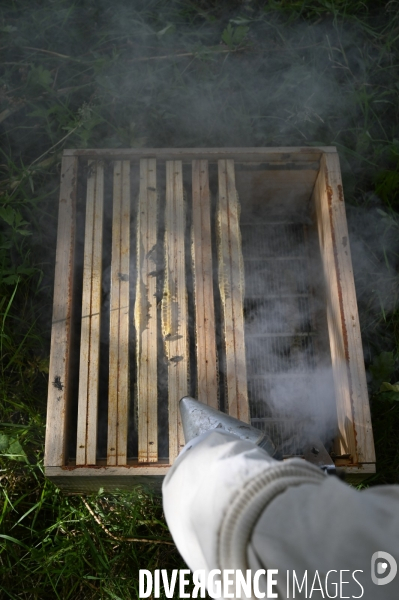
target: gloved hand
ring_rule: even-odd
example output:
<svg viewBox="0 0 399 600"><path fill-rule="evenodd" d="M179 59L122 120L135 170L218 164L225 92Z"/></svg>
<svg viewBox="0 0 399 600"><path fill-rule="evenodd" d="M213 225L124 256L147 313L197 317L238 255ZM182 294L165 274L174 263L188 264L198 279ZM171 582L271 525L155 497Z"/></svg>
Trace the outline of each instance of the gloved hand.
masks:
<svg viewBox="0 0 399 600"><path fill-rule="evenodd" d="M324 481L325 476L319 469L300 459L293 459L282 463L274 460L262 449L252 443L220 430L211 430L194 439L186 445L165 478L163 485L163 501L165 516L174 540L183 558L193 571L203 569L207 577L211 569L241 569L244 573L247 568L246 549L254 525L267 504L288 486L300 483Z"/></svg>

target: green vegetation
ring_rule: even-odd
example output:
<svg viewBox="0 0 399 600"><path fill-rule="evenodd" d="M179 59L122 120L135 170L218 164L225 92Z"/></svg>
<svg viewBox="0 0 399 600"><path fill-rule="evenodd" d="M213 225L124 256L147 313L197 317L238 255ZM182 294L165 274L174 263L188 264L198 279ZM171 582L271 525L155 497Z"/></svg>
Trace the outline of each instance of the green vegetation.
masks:
<svg viewBox="0 0 399 600"><path fill-rule="evenodd" d="M159 499L143 492L127 495L99 495L86 498L62 496L43 476L42 470L52 294L60 159L63 148L107 147L337 145L341 158L366 359L368 369L379 473L370 484L399 482L399 369L398 247L399 171L399 5L397 1L317 0L223 0L142 0L111 3L95 0L9 0L0 9L1 56L0 121L2 138L0 165L0 449L1 511L0 524L0 589L4 598L35 599L137 598L137 569L181 567L180 557L170 541ZM148 539L143 542L125 541L133 538Z"/></svg>

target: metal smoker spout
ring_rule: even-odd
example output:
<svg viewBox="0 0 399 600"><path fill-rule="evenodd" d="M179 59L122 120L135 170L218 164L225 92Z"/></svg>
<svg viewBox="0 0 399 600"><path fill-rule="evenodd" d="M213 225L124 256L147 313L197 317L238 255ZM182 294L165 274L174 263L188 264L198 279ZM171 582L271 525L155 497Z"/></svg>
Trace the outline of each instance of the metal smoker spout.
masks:
<svg viewBox="0 0 399 600"><path fill-rule="evenodd" d="M214 429L220 429L235 435L244 440L248 440L262 448L271 456L277 459L281 458L274 444L267 434L244 422L239 420L200 402L191 397L187 396L180 399L180 409L184 434L186 443L205 432Z"/></svg>

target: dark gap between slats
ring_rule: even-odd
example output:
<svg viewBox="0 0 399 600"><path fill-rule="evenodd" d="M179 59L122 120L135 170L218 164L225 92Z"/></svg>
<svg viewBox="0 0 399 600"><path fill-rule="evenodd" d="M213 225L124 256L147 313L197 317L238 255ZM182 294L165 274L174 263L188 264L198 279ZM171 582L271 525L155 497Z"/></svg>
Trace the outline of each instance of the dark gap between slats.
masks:
<svg viewBox="0 0 399 600"><path fill-rule="evenodd" d="M158 455L159 459L168 459L169 453L169 438L168 431L169 427L168 400L168 363L164 349L164 343L162 333L162 310L161 305L163 294L165 271L165 254L164 250L165 228L166 175L166 162L157 160L157 167L158 214L158 238L156 259L157 269L157 311L158 351L157 374L158 406Z"/></svg>
<svg viewBox="0 0 399 600"><path fill-rule="evenodd" d="M76 209L74 272L72 306L72 313L70 357L69 397L68 406L66 440L66 463L76 461L77 428L79 373L80 347L83 279L83 267L86 203L87 177L87 160L82 159L78 163L77 198Z"/></svg>
<svg viewBox="0 0 399 600"><path fill-rule="evenodd" d="M193 190L192 181L192 164L183 164L183 186L185 197L186 218L185 239L185 265L186 281L187 303L188 325L189 355L189 371L188 394L195 398L197 391L197 362L195 332L195 308L194 285L194 279L192 253L192 194Z"/></svg>
<svg viewBox="0 0 399 600"><path fill-rule="evenodd" d="M209 163L209 182L211 202L211 232L212 254L213 278L214 307L215 315L215 334L218 365L218 375L219 409L225 412L227 407L225 371L225 350L222 307L219 285L218 272L218 257L217 234L217 206L218 184L218 167L217 163Z"/></svg>
<svg viewBox="0 0 399 600"><path fill-rule="evenodd" d="M106 161L104 165L104 204L103 227L102 275L102 287L100 333L99 377L98 394L98 419L96 460L106 459L107 455L108 404L109 364L109 338L110 316L110 290L111 268L112 240L112 221L113 199L113 171L114 163Z"/></svg>
<svg viewBox="0 0 399 600"><path fill-rule="evenodd" d="M129 304L129 403L128 424L127 453L128 459L137 459L138 453L138 441L137 418L135 411L136 382L137 380L136 333L134 323L134 311L136 291L137 269L137 222L139 191L140 175L139 163L132 161L130 165L130 243L129 293L130 295Z"/></svg>

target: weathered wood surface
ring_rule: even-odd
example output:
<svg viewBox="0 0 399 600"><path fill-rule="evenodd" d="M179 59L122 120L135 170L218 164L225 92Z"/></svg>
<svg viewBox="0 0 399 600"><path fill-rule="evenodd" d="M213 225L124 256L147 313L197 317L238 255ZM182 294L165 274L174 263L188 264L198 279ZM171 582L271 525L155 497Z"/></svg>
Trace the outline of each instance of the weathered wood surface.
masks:
<svg viewBox="0 0 399 600"><path fill-rule="evenodd" d="M331 229L329 200L324 168L320 172L315 186L314 195L321 253L326 288L327 318L331 358L332 364L337 409L338 429L339 433L335 445L336 454L351 454L352 460L357 461L356 442L354 434L349 382L349 375L345 347L345 342L342 329L339 290L335 267L333 238Z"/></svg>
<svg viewBox="0 0 399 600"><path fill-rule="evenodd" d="M361 465L358 467L354 467L348 466L339 468L344 473L345 481L353 485L357 485L365 481L370 477L376 473L376 467L374 463L366 463Z"/></svg>
<svg viewBox="0 0 399 600"><path fill-rule="evenodd" d="M71 327L74 263L77 179L78 159L73 157L63 157L61 168L61 181L58 220L58 227L55 272L49 375L45 450L44 465L49 466L62 466L65 461L66 425L69 395L69 388L71 349Z"/></svg>
<svg viewBox="0 0 399 600"><path fill-rule="evenodd" d="M328 213L333 246L335 270L340 314L336 315L340 325L343 347L339 345L340 357L345 359L348 370L350 397L350 406L346 404L347 412L345 418L350 415L349 407L352 411L352 424L355 440L358 463L376 463L370 409L358 312L345 210L343 191L338 154L336 153L322 157L320 177L323 178L324 198L328 205Z"/></svg>
<svg viewBox="0 0 399 600"><path fill-rule="evenodd" d="M137 391L138 413L138 461L143 462L156 462L158 458L157 383L157 300L156 295L157 281L157 203L156 159L141 159L140 164L140 186L137 225L137 273L135 315L135 325L137 340Z"/></svg>
<svg viewBox="0 0 399 600"><path fill-rule="evenodd" d="M230 415L244 421L249 422L249 412L247 386L247 380L243 309L244 287L243 258L242 256L238 200L235 184L234 160L218 160L218 174L219 192L217 217L218 221L219 245L219 285L222 304L226 361L226 385L228 401L228 410Z"/></svg>
<svg viewBox="0 0 399 600"><path fill-rule="evenodd" d="M136 486L147 486L160 493L163 480L170 467L170 465L157 465L152 466L106 467L95 468L85 467L63 469L59 467L46 467L45 475L66 494L85 494L98 492L102 487L107 493L116 490L132 491ZM340 468L345 474L345 480L354 484L359 484L375 473L375 465L367 464L359 468L355 467L346 467Z"/></svg>
<svg viewBox="0 0 399 600"><path fill-rule="evenodd" d="M108 424L107 451L107 464L112 465L122 465L127 463L127 448L129 393L129 321L130 282L129 278L130 258L130 161L116 161L114 165L113 184L112 243L110 291L110 325L109 358Z"/></svg>
<svg viewBox="0 0 399 600"><path fill-rule="evenodd" d="M336 399L339 435L336 440L336 454L350 454L354 463L375 463L375 457L362 348L347 229L344 202L337 155L324 156L314 192L314 198L317 216L320 244L326 289L328 329Z"/></svg>
<svg viewBox="0 0 399 600"><path fill-rule="evenodd" d="M63 469L59 467L48 467L45 471L46 476L65 493L70 494L85 494L98 492L101 488L107 492L112 492L118 490L132 491L138 486L148 487L160 493L163 479L171 466L163 464L153 464L153 466L111 466L91 468L89 467L83 467Z"/></svg>
<svg viewBox="0 0 399 600"><path fill-rule="evenodd" d="M83 280L82 308L79 385L76 462L81 465L88 464L94 465L96 461L98 398L99 367L100 327L101 299L103 219L104 181L104 173L103 164L99 161L89 161L87 185L85 238L84 251Z"/></svg>
<svg viewBox="0 0 399 600"><path fill-rule="evenodd" d="M195 160L192 164L192 200L193 204L192 223L192 252L194 275L196 347L197 369L197 400L218 409L218 385L214 303L212 257L209 179L208 172L208 160Z"/></svg>
<svg viewBox="0 0 399 600"><path fill-rule="evenodd" d="M302 164L320 159L323 153L336 152L336 147L278 147L272 148L256 147L248 148L162 148L119 149L72 149L63 151L65 155L98 158L125 159L156 158L164 160L180 160L190 162L195 159L210 160L216 161L220 159L232 159L245 162L257 162L261 161L270 162L280 161L289 164Z"/></svg>
<svg viewBox="0 0 399 600"><path fill-rule="evenodd" d="M162 304L162 323L165 352L168 362L168 398L169 420L169 461L171 465L184 445L184 437L178 403L183 396L188 394L188 326L185 257L185 239L186 215L183 191L182 166L182 161L167 161L166 166L166 197L165 220L165 283Z"/></svg>

